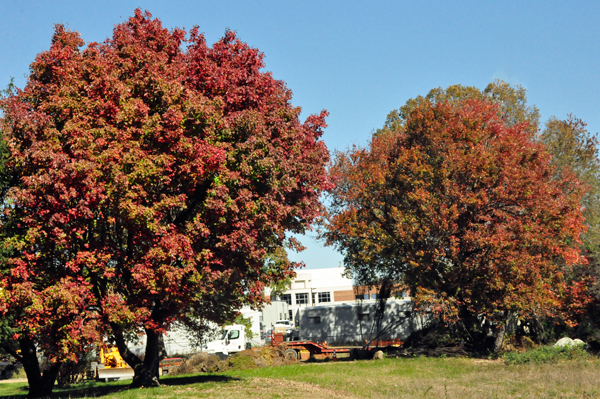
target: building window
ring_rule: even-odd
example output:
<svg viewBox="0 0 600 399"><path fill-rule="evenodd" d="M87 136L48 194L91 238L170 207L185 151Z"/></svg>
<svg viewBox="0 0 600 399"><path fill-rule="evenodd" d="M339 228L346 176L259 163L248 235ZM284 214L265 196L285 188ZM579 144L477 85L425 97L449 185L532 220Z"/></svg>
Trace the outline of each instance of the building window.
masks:
<svg viewBox="0 0 600 399"><path fill-rule="evenodd" d="M371 297L371 299L377 299L377 294L372 294Z"/></svg>
<svg viewBox="0 0 600 399"><path fill-rule="evenodd" d="M304 304L308 304L308 294L306 293L297 293L295 294L296 300L296 304L299 305Z"/></svg>
<svg viewBox="0 0 600 399"><path fill-rule="evenodd" d="M315 297L315 293L312 293L312 304L314 305L316 302Z"/></svg>
<svg viewBox="0 0 600 399"><path fill-rule="evenodd" d="M282 294L280 298L281 300L286 302L288 305L292 305L292 299L291 294Z"/></svg>
<svg viewBox="0 0 600 399"><path fill-rule="evenodd" d="M318 295L318 299L319 303L330 302L331 302L330 293L331 292L319 292Z"/></svg>
<svg viewBox="0 0 600 399"><path fill-rule="evenodd" d="M293 320L292 310L289 310L288 313L289 319L290 321Z"/></svg>
<svg viewBox="0 0 600 399"><path fill-rule="evenodd" d="M369 298L369 294L360 294L355 296L356 300L368 300Z"/></svg>

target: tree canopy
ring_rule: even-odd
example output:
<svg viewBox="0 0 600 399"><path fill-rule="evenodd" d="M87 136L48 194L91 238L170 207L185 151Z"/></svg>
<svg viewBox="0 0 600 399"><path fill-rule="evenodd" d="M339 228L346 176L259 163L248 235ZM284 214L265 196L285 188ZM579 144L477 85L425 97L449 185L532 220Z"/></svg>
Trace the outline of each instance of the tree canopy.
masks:
<svg viewBox="0 0 600 399"><path fill-rule="evenodd" d="M561 120L552 116L546 123L544 129L541 133L541 141L546 145L548 150L553 155L552 162L556 168L556 172L558 177L564 173L573 173L587 185L588 189L583 199L585 222L589 230L585 232L583 241L590 247L600 246L600 162L597 135L592 135L587 131L585 122L570 114L567 119Z"/></svg>
<svg viewBox="0 0 600 399"><path fill-rule="evenodd" d="M501 117L507 125L512 126L519 123L528 123L527 129L532 135L537 132L539 121L539 111L536 106L527 105L526 89L518 85L514 87L503 81L497 80L485 86L487 87L483 90L473 86L452 85L445 89L440 87L430 90L425 97L420 95L410 99L401 107L389 113L383 128L377 130L376 135L382 134L383 132L396 130L401 127L416 106L428 103L456 102L468 99L486 99L499 105Z"/></svg>
<svg viewBox="0 0 600 399"><path fill-rule="evenodd" d="M11 237L20 252L9 260L10 270L2 276L3 297L0 309L8 313L7 301L25 291L24 310L36 307L47 313L48 303L40 298L45 289L74 302L68 312L79 316L63 326L76 328L68 334L74 341L92 318L109 327L125 359L136 371L135 385L149 385L155 375L157 338L175 321L206 319L222 322L244 304L261 305L263 286L285 279L294 266L288 261L266 262L267 257L285 245L295 245L286 234L304 232L321 211L319 193L330 186L325 171L329 153L320 138L325 126L326 111L300 122L300 108L292 106L290 89L263 70L263 54L239 40L231 30L210 48L196 27L187 35L182 29L166 30L159 20L137 10L134 16L114 28L113 36L102 43L85 44L78 34L57 25L50 50L40 53L32 64L27 87L4 99L2 125L10 153L8 164L18 180L5 197L5 220L14 222ZM142 331L147 335L147 352L143 362L125 348L125 333ZM61 323L48 313L39 322ZM23 332L34 338L38 332L31 326Z"/></svg>
<svg viewBox="0 0 600 399"><path fill-rule="evenodd" d="M560 305L566 289L564 270L580 261L579 242L584 229L580 201L585 191L584 184L571 173L565 173L556 179L550 155L542 144L534 140L527 123L516 123L506 119L499 105L488 99L470 99L438 102L424 101L411 105L403 115L402 124L381 134L376 134L366 148L353 147L345 153L337 153L330 172L336 187L330 191L332 203L327 221L326 239L344 252L346 265L358 276L372 280L384 276L405 282L419 301L428 298L436 301L445 317L460 322L475 345L481 344L482 335L477 336L478 318L506 317L509 312L531 312L548 315Z"/></svg>

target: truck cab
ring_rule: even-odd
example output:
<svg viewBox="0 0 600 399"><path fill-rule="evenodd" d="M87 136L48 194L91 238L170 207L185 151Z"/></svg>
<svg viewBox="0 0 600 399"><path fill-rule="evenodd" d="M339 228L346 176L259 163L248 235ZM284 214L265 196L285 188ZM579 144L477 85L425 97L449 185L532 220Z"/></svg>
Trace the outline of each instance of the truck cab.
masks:
<svg viewBox="0 0 600 399"><path fill-rule="evenodd" d="M290 341L296 339L298 334L298 330L294 328L293 323L289 320L278 320L273 327L273 335L279 333L283 333L286 341Z"/></svg>
<svg viewBox="0 0 600 399"><path fill-rule="evenodd" d="M274 326L277 327L284 327L287 329L292 329L293 327L293 326L290 320L277 320Z"/></svg>
<svg viewBox="0 0 600 399"><path fill-rule="evenodd" d="M204 346L203 350L207 353L216 355L223 359L234 353L242 351L246 348L246 340L245 327L242 325L237 325L224 326L220 339L209 342Z"/></svg>

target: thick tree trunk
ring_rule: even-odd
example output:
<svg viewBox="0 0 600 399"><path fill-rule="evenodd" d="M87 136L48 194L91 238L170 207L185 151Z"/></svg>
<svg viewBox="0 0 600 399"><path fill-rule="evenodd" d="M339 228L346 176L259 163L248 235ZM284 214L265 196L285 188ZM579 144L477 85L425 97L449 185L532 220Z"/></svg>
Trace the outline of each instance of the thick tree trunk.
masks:
<svg viewBox="0 0 600 399"><path fill-rule="evenodd" d="M159 353L161 334L149 329L146 329L146 334L147 338L145 356L142 367L138 370L136 369L131 387L153 387L160 386L159 380L160 376L158 375L159 363Z"/></svg>
<svg viewBox="0 0 600 399"><path fill-rule="evenodd" d="M116 324L111 324L118 350L121 356L129 366L133 368L134 372L134 376L131 386L132 388L147 387L155 387L160 386L159 379L160 377L158 372L160 359L159 358L160 341L163 335L147 328L146 333L147 338L145 356L143 361L128 349L121 329Z"/></svg>
<svg viewBox="0 0 600 399"><path fill-rule="evenodd" d="M24 337L19 340L19 344L21 349L20 359L27 376L29 387L28 397L33 398L44 398L49 397L52 393L53 388L60 369L61 363L56 363L42 373L40 367L37 356L37 352L33 341L27 337Z"/></svg>
<svg viewBox="0 0 600 399"><path fill-rule="evenodd" d="M158 359L159 363L164 359L168 357L168 356L164 342L164 335L162 334L158 334L159 343L158 344L159 347L158 352Z"/></svg>

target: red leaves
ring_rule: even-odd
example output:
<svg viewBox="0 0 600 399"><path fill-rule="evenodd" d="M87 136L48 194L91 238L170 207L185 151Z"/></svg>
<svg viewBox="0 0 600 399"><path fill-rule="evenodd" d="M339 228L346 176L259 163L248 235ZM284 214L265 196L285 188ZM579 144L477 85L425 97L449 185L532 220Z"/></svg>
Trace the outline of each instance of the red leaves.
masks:
<svg viewBox="0 0 600 399"><path fill-rule="evenodd" d="M28 86L2 103L12 162L19 175L9 199L15 205L6 218L19 226L22 253L15 257L14 278L4 280L8 293L27 281L39 291L55 288L64 278L78 283L84 291L71 291L84 320L97 312L103 319L131 329L146 327L167 328L177 315L189 313L219 321L229 310L245 303L258 304L264 299L257 292L264 285L284 278L292 265L286 260L266 272L265 255L283 246L287 231L303 232L320 213L319 195L329 186L325 171L329 153L321 140L326 112L299 122L299 109L290 105L291 91L263 71L263 55L227 31L224 38L209 48L195 29L186 42L185 31L164 29L159 20L138 11L126 22L115 27L112 38L103 43L91 43L84 50L78 35L58 26L50 49L36 57Z"/></svg>

